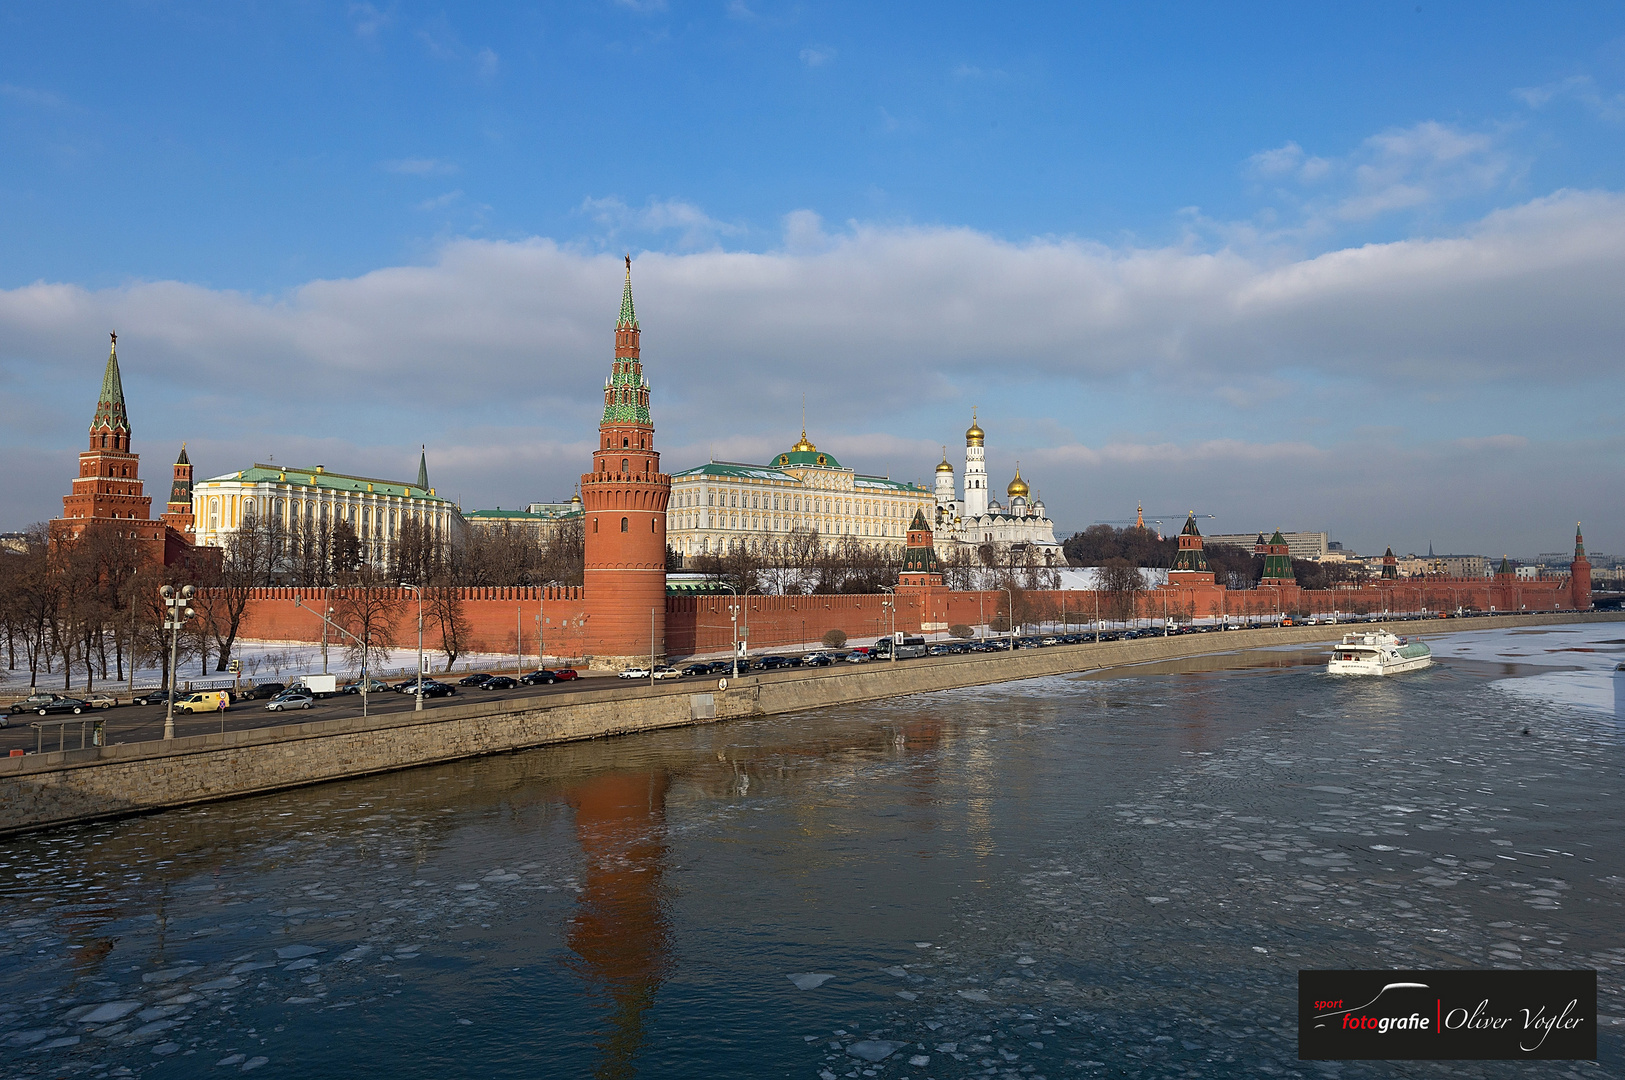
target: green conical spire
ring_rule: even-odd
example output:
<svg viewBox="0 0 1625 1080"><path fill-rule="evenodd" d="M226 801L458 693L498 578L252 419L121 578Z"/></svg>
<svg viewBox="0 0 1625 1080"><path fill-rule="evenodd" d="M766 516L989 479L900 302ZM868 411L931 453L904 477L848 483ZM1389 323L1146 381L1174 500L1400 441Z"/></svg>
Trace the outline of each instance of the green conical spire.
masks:
<svg viewBox="0 0 1625 1080"><path fill-rule="evenodd" d="M417 477L416 486L427 492L429 486L426 463L426 446L423 446L420 451L420 462Z"/></svg>
<svg viewBox="0 0 1625 1080"><path fill-rule="evenodd" d="M116 352L116 333L112 333L109 355L96 411L90 430L94 431L104 429L129 432L129 425Z"/></svg>
<svg viewBox="0 0 1625 1080"><path fill-rule="evenodd" d="M623 296L618 324L618 328L637 327L637 320L635 314L630 274L631 269L629 253L625 258L626 266L626 273Z"/></svg>

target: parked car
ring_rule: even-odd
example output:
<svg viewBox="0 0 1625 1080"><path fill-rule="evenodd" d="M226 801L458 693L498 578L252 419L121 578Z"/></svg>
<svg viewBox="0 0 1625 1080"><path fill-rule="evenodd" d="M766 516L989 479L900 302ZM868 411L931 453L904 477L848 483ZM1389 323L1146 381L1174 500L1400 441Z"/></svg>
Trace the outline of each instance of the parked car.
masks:
<svg viewBox="0 0 1625 1080"><path fill-rule="evenodd" d="M88 695L83 699L88 706L97 709L108 709L117 705L116 698L109 694L103 693L93 693Z"/></svg>
<svg viewBox="0 0 1625 1080"><path fill-rule="evenodd" d="M69 697L55 697L47 702L36 702L33 711L42 716L54 713L66 713L81 714L89 707L83 700Z"/></svg>
<svg viewBox="0 0 1625 1080"><path fill-rule="evenodd" d="M40 707L57 699L59 695L47 692L37 692L15 702L10 707L10 713L19 714L34 712Z"/></svg>
<svg viewBox="0 0 1625 1080"><path fill-rule="evenodd" d="M510 690L516 688L520 685L516 679L503 675L496 675L484 682L479 688L483 690Z"/></svg>
<svg viewBox="0 0 1625 1080"><path fill-rule="evenodd" d="M280 682L269 682L256 685L238 695L238 700L261 700L274 698L287 689L286 685Z"/></svg>
<svg viewBox="0 0 1625 1080"><path fill-rule="evenodd" d="M422 692L424 698L431 698L455 695L456 691L455 687L445 683L425 679Z"/></svg>
<svg viewBox="0 0 1625 1080"><path fill-rule="evenodd" d="M297 690L289 690L272 698L264 707L268 711L284 711L296 709L307 710L314 707L315 702L313 696L305 692Z"/></svg>
<svg viewBox="0 0 1625 1080"><path fill-rule="evenodd" d="M165 703L169 696L167 691L161 688L149 691L134 698L132 704L141 706L154 705L161 705ZM183 692L175 691L173 695L174 700L179 701L187 695Z"/></svg>
<svg viewBox="0 0 1625 1080"><path fill-rule="evenodd" d="M712 672L712 665L708 663L697 663L689 665L682 669L681 674L684 677L706 676Z"/></svg>
<svg viewBox="0 0 1625 1080"><path fill-rule="evenodd" d="M553 685L559 681L558 676L553 671L546 669L539 669L520 677L519 682L525 685Z"/></svg>
<svg viewBox="0 0 1625 1080"><path fill-rule="evenodd" d="M823 653L813 653L802 657L802 663L805 666L818 667L830 666L833 662L831 657Z"/></svg>
<svg viewBox="0 0 1625 1080"><path fill-rule="evenodd" d="M572 668L559 668L553 670L556 677L562 681L574 679L578 678L578 672Z"/></svg>
<svg viewBox="0 0 1625 1080"><path fill-rule="evenodd" d="M617 678L624 679L649 679L651 675L650 669L638 668L627 668L617 673Z"/></svg>
<svg viewBox="0 0 1625 1080"><path fill-rule="evenodd" d="M478 673L471 674L458 681L458 685L466 687L473 687L480 686L493 677L490 673Z"/></svg>
<svg viewBox="0 0 1625 1080"><path fill-rule="evenodd" d="M778 655L769 655L761 658L759 664L760 670L774 670L791 666L789 658Z"/></svg>
<svg viewBox="0 0 1625 1080"><path fill-rule="evenodd" d="M658 665L653 670L653 678L658 681L663 680L676 679L681 677L681 673L675 669L667 665Z"/></svg>
<svg viewBox="0 0 1625 1080"><path fill-rule="evenodd" d="M853 649L845 658L845 662L850 663L866 663L871 660L871 656L868 650L864 649Z"/></svg>
<svg viewBox="0 0 1625 1080"><path fill-rule="evenodd" d="M390 686L381 680L373 679L368 682L367 690L368 694L388 692L392 690ZM361 690L361 682L356 682L347 685L337 692L347 694L359 694Z"/></svg>

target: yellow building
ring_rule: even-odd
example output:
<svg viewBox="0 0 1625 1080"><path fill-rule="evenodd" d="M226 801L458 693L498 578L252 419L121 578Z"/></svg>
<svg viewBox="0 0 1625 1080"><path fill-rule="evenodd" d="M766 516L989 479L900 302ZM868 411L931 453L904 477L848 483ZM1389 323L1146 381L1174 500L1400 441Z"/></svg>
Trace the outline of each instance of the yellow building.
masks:
<svg viewBox="0 0 1625 1080"><path fill-rule="evenodd" d="M392 545L404 522L412 519L443 543L461 519L457 508L427 485L426 466L420 462L419 484L333 473L321 465L299 468L262 464L195 483L193 490L194 527L198 545L223 546L250 515L259 522L271 522L286 535L300 533L308 526L324 532L340 521L348 521L362 542L368 561L381 566L387 562Z"/></svg>
<svg viewBox="0 0 1625 1080"><path fill-rule="evenodd" d="M816 533L827 544L850 536L868 544L904 549L908 524L917 511L931 516L933 492L915 484L856 473L813 445L803 431L799 442L764 465L715 461L673 474L667 526L668 544L682 556L723 553L739 543L756 552L789 539L797 530Z"/></svg>

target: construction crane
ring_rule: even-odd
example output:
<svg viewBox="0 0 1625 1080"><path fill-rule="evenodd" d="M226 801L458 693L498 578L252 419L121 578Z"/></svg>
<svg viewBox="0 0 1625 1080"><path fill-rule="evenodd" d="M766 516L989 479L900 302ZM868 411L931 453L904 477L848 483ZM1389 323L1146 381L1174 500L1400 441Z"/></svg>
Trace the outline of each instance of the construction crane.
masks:
<svg viewBox="0 0 1625 1080"><path fill-rule="evenodd" d="M1148 518L1143 511L1143 507L1137 507L1137 517L1133 520L1117 520L1097 521L1096 524L1105 524L1119 526L1132 526L1144 529L1149 521L1156 526L1156 532L1159 539L1163 539L1163 521L1168 520L1177 520L1178 515L1174 513L1159 515L1153 515ZM1192 511L1187 516L1199 519L1213 520L1216 515L1208 514L1196 514Z"/></svg>

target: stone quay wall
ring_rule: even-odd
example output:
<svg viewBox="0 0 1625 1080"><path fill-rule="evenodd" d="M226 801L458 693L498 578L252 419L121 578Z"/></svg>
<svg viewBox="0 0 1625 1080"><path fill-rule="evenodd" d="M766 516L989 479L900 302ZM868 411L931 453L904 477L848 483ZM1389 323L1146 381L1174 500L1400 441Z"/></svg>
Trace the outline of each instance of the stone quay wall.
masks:
<svg viewBox="0 0 1625 1080"><path fill-rule="evenodd" d="M891 697L1253 648L1335 641L1348 629L1345 625L1252 630L950 657L800 671L793 676L743 677L720 688L716 682L628 685L536 698L492 701L366 718L348 718L0 759L0 834L152 811L537 746L748 717L772 715ZM1515 626L1625 619L1619 612L1461 619L1411 623L1403 628L1410 634L1454 632Z"/></svg>

